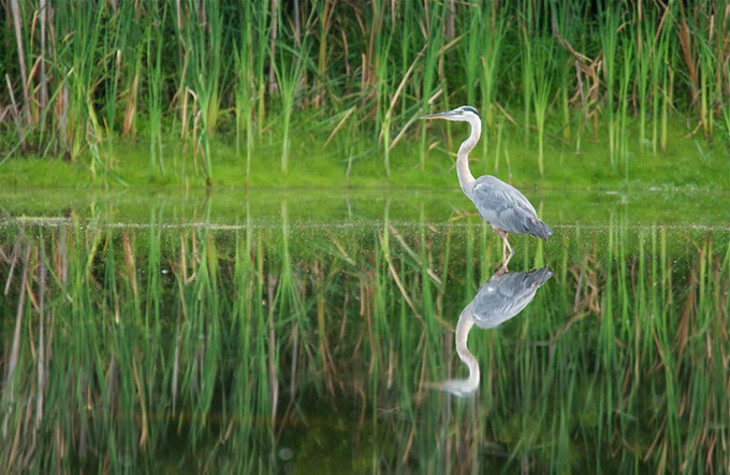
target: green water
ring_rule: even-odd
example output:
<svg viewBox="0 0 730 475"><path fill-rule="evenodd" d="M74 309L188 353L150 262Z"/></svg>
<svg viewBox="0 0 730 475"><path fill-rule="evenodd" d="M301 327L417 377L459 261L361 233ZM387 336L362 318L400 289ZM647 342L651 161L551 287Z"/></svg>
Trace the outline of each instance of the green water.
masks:
<svg viewBox="0 0 730 475"><path fill-rule="evenodd" d="M547 266L552 274L522 311L492 329L472 328L467 341L481 372L475 392L460 398L432 387L447 379L464 379L470 374L455 352L454 332L459 316L501 265L500 238L477 218L459 190L341 190L269 192L231 190L174 195L152 191L89 195L37 192L0 192L0 396L0 463L4 472L101 471L360 473L381 472L476 473L555 472L594 473L717 472L730 471L728 378L730 285L730 200L727 194L526 192L555 233L546 244L532 237L511 236L516 254L508 267L511 275Z"/></svg>

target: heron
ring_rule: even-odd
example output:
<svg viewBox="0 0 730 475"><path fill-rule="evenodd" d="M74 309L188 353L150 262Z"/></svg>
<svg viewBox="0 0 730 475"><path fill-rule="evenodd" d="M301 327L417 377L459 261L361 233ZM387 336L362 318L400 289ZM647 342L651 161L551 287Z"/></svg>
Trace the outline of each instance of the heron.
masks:
<svg viewBox="0 0 730 475"><path fill-rule="evenodd" d="M475 393L479 387L480 379L480 369L477 359L469 350L467 346L468 335L474 324L483 329L495 328L518 314L533 300L538 289L554 274L546 267L526 272L507 273L507 267L502 267L480 288L477 294L461 313L458 320L455 333L455 341L457 354L463 363L467 366L469 373L468 379L451 379L437 383L426 383L426 387L448 392L459 397L466 397Z"/></svg>
<svg viewBox="0 0 730 475"><path fill-rule="evenodd" d="M420 118L425 120L438 119L467 122L471 125L471 134L459 147L456 166L460 187L468 198L473 202L482 218L490 224L502 240L502 266L506 267L514 252L508 240L509 233L520 234L528 233L545 240L552 234L552 230L538 217L534 208L527 198L517 189L494 176L486 175L475 179L469 168L468 155L478 142L481 134L481 120L478 112L473 106L465 105L447 112L434 113ZM510 256L505 256L508 248Z"/></svg>

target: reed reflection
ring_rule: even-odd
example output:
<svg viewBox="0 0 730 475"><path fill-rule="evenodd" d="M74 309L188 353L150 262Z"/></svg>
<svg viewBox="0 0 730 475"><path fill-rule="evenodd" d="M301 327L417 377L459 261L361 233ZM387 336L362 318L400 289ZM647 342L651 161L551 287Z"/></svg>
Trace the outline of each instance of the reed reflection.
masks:
<svg viewBox="0 0 730 475"><path fill-rule="evenodd" d="M501 267L479 290L474 298L462 311L458 320L455 333L456 350L459 357L466 365L469 371L469 376L464 379L451 379L436 383L429 383L428 387L448 392L460 397L466 397L475 393L478 388L480 380L480 368L477 360L467 347L468 335L474 324L483 329L488 329L496 327L520 313L533 299L538 289L552 276L552 272L546 267L526 272L508 272L506 267Z"/></svg>

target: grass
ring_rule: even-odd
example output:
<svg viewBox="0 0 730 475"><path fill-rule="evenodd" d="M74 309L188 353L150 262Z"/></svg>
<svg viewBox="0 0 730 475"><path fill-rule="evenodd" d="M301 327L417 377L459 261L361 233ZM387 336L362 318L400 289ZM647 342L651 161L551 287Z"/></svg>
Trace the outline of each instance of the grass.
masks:
<svg viewBox="0 0 730 475"><path fill-rule="evenodd" d="M484 137L489 146L487 154L473 153L471 168L475 174L488 173L507 181L526 192L532 185L548 190L604 190L640 192L644 190L682 190L686 192L701 190L724 193L728 190L727 176L730 165L720 147L706 145L703 140L686 141L677 128L669 126L668 153L654 155L650 149L625 155L625 162L613 172L604 167L609 158L603 143L584 143L582 152L577 155L568 147L545 145L545 155L554 166L545 167L545 178L540 178L533 147L523 143L521 134L499 124L495 137ZM400 143L391 151L392 171L398 179L388 183L381 161L369 160L376 152L373 144L368 151L354 145L345 156L339 155L332 144L322 148L320 134L311 131L297 145L287 175L278 172L282 149L279 144L253 147L250 170L240 161L234 143L225 143L219 138L211 142L211 152L216 158L216 188L222 189L248 186L260 189L271 187L317 188L363 187L396 189L406 187L456 188L457 181L447 135L445 126L440 130L430 129L428 141L443 150L431 152L421 171L421 159L407 143ZM171 189L193 189L206 185L205 176L187 176L183 166L194 161L193 151L166 143L163 147L165 162L171 165L165 175L157 174L151 179L149 148L141 144L115 147L115 166L110 172L110 185L116 189L165 186ZM86 163L51 161L36 157L7 161L0 169L0 186L6 190L17 190L26 187L53 187L84 189L98 188L98 181L88 174ZM468 132L462 123L450 126L455 144ZM311 120L311 116L302 116L301 121ZM298 156L303 146L306 155Z"/></svg>
<svg viewBox="0 0 730 475"><path fill-rule="evenodd" d="M417 142L417 165L423 171L435 159L427 126L413 127L416 116L468 102L482 111L487 126L507 129L484 135L483 154L489 153L489 138L496 134L537 136L538 161L541 178L548 184L558 165L542 162L553 147L583 151L589 141L607 147L610 160L594 157L590 161L606 175L621 172L626 183L635 179L632 156L650 150L659 157L671 158L673 134L714 144L719 152L726 153L728 104L727 34L730 14L703 1L693 5L625 3L605 9L546 0L523 3L475 2L425 4L417 2L353 4L329 1L222 4L215 2L142 1L131 4L101 3L91 10L71 1L57 5L41 1L12 3L0 39L5 46L0 61L6 76L0 95L1 174L9 163L30 155L83 163L97 184L108 187L128 183L118 147L129 141L149 144L148 171L155 180L217 183L227 177L215 148L217 140L236 145L238 167L254 174L256 166L267 166L267 150L278 148L281 169L300 159L311 164L320 158L289 156L303 148L315 128L332 154L348 157L351 165L339 175L348 179L362 175L384 182L398 181L398 146ZM167 159L170 147L192 153L192 160L177 163ZM361 170L356 161L372 165Z"/></svg>
<svg viewBox="0 0 730 475"><path fill-rule="evenodd" d="M543 248L531 238L516 237L515 271L549 264L555 274L522 313L497 330L472 332L469 345L482 366L482 386L476 398L456 401L423 387L423 382L440 380L449 372L460 378L464 370L451 351L455 318L500 262L501 248L493 232L477 220L435 221L424 203L384 201L378 220L324 228L297 221L296 209L278 200L266 218L246 200L246 215L234 229L217 228L212 198L182 214L187 224L169 229L164 219L168 207L145 207L148 219L135 227L115 226L104 212L54 225L6 224L0 229L0 279L7 294L0 307L6 318L1 328L3 381L0 411L3 425L1 459L5 470L105 467L174 467L182 452L185 463L215 469L274 471L286 464L280 450L291 450L297 467L309 466L313 457L332 469L450 471L530 468L541 471L601 468L614 471L688 468L697 472L730 463L718 443L728 432L726 373L718 356L728 352L727 323L722 317L729 303L730 245L725 231L683 230L661 226L636 227L627 214L615 213L609 226L563 226ZM326 445L332 455L323 461L319 455ZM414 220L401 220L402 214L419 216Z"/></svg>

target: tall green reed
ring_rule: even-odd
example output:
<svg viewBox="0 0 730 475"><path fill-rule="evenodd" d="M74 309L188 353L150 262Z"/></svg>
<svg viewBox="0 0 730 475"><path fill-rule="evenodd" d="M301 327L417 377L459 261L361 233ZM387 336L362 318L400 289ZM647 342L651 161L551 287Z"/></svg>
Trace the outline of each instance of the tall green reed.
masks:
<svg viewBox="0 0 730 475"><path fill-rule="evenodd" d="M538 147L538 154L537 159L540 176L544 176L545 169L544 160L544 147L546 122L548 109L552 99L551 94L551 73L548 68L552 62L553 50L552 44L538 44L535 53L535 78L532 82L534 89L531 95L533 100L534 114L535 124L537 129Z"/></svg>
<svg viewBox="0 0 730 475"><path fill-rule="evenodd" d="M495 128L495 112L500 73L503 68L502 58L505 47L504 43L506 32L506 15L500 14L495 3L489 8L485 8L480 27L482 34L479 56L481 64L481 75L479 81L481 96L482 109L486 109L485 119L487 128ZM487 141L485 141L483 154L486 156Z"/></svg>
<svg viewBox="0 0 730 475"><path fill-rule="evenodd" d="M254 108L257 95L257 86L255 80L254 62L255 58L254 51L255 46L254 39L257 38L260 42L260 37L255 36L253 27L254 23L252 4L248 1L240 13L242 26L241 30L240 45L234 48L234 56L236 76L235 97L236 141L236 154L240 156L242 136L245 132L245 154L246 158L245 173L247 184L250 174L254 140Z"/></svg>
<svg viewBox="0 0 730 475"><path fill-rule="evenodd" d="M391 170L390 165L391 124L393 119L393 114L391 101L389 101L392 84L389 80L392 73L391 56L390 51L394 41L394 32L386 22L385 16L386 8L381 0L375 0L372 5L373 9L369 33L370 51L375 85L376 101L376 129L379 133L379 143L382 143L383 163L385 176L389 179Z"/></svg>
<svg viewBox="0 0 730 475"><path fill-rule="evenodd" d="M530 136L531 113L533 101L533 95L536 88L533 84L535 80L535 66L533 62L533 36L539 29L533 24L534 12L533 10L534 2L527 2L523 4L518 16L519 24L521 76L522 101L523 111L523 128L525 141L528 141Z"/></svg>
<svg viewBox="0 0 730 475"><path fill-rule="evenodd" d="M307 60L308 50L306 35L304 42L296 47L298 49L291 49L284 44L280 44L278 50L279 63L275 66L275 74L279 90L282 120L282 148L280 162L280 168L282 173L288 172L291 149L291 138L290 134L291 124L297 98L303 86L302 81L308 68Z"/></svg>
<svg viewBox="0 0 730 475"><path fill-rule="evenodd" d="M632 81L631 79L632 71L635 67L636 56L634 43L624 33L622 42L623 48L623 60L621 63L621 75L619 81L619 88L618 97L620 105L619 122L618 127L620 131L618 137L620 153L620 158L619 163L623 171L623 176L627 181L629 177L629 120L630 122L629 112L630 92L632 88Z"/></svg>
<svg viewBox="0 0 730 475"><path fill-rule="evenodd" d="M606 86L606 120L608 131L608 145L611 165L615 166L618 144L621 129L617 119L615 86L617 74L616 69L622 63L618 61L619 41L619 29L621 25L621 8L617 6L601 9L599 16L599 29L602 49L605 61L603 68L603 75Z"/></svg>
<svg viewBox="0 0 730 475"><path fill-rule="evenodd" d="M58 46L58 64L69 68L58 71L64 79L59 95L64 109L59 123L61 145L72 161L78 159L86 147L96 150L101 141L102 133L95 106L95 89L99 74L96 63L103 29L103 18L106 8L88 9L78 4L70 3L56 10L55 14L60 23L66 26L64 40ZM96 176L98 167L105 168L99 156L95 154L90 165L92 175Z"/></svg>
<svg viewBox="0 0 730 475"><path fill-rule="evenodd" d="M637 103L639 128L638 140L638 144L640 148L644 147L646 143L646 137L647 107L650 97L650 66L651 62L650 57L651 45L654 33L651 27L654 17L651 12L646 12L642 10L632 11L632 36L635 47L636 61L636 88L638 91L634 97L634 102Z"/></svg>
<svg viewBox="0 0 730 475"><path fill-rule="evenodd" d="M485 27L483 18L484 10L478 3L470 3L466 5L466 18L463 20L467 28L464 34L463 40L464 46L462 53L464 57L463 62L463 68L465 76L465 83L466 103L471 104L477 104L477 99L476 94L478 90L477 83L479 76L478 72L480 68L480 54L482 46L482 37Z"/></svg>
<svg viewBox="0 0 730 475"><path fill-rule="evenodd" d="M202 153L203 171L208 184L212 183L212 160L210 143L216 129L220 113L220 90L223 70L227 70L229 65L222 54L222 48L225 40L223 20L224 14L221 10L221 6L217 2L198 4L193 14L192 10L184 31L186 35L186 55L190 55L189 72L190 87L197 106L193 110L195 115L194 128L199 135L196 148L200 147Z"/></svg>
<svg viewBox="0 0 730 475"><path fill-rule="evenodd" d="M669 88L673 68L672 53L669 49L671 31L668 25L674 21L674 13L671 3L663 12L659 20L660 28L654 35L651 47L651 60L652 106L652 152L657 153L658 149L665 150L667 135L666 125L667 121L668 105L671 95Z"/></svg>
<svg viewBox="0 0 730 475"><path fill-rule="evenodd" d="M563 140L568 141L573 140L572 125L573 120L571 107L572 97L575 93L574 74L577 65L573 53L567 48L559 48L555 51L556 73L557 101L559 101L561 116L561 133ZM572 35L580 29L571 26L576 22L574 9L558 9L556 3L551 3L551 28L554 37L557 32L569 43L574 42Z"/></svg>
<svg viewBox="0 0 730 475"><path fill-rule="evenodd" d="M257 101L256 110L256 122L259 142L263 139L267 107L266 100L267 84L265 71L267 64L271 64L274 60L269 53L269 48L266 38L270 35L269 30L273 28L272 15L269 11L265 0L256 3L252 13L254 14L256 28L255 39L251 47L256 49L253 57L255 76L255 83L257 90L256 97Z"/></svg>
<svg viewBox="0 0 730 475"><path fill-rule="evenodd" d="M168 9L163 5L153 4L149 13L151 19L147 22L145 34L146 38L145 50L146 54L147 99L149 119L149 150L150 176L154 177L158 172L160 176L165 176L165 170L163 152L162 122L163 118L163 55L164 39L162 26L166 23Z"/></svg>

